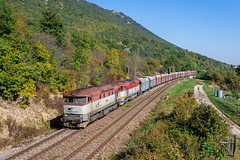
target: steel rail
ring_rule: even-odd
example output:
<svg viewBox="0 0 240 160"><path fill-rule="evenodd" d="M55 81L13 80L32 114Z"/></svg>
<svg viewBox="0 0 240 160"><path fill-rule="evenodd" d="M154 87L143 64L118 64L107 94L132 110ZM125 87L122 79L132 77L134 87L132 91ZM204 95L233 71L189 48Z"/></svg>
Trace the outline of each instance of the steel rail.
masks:
<svg viewBox="0 0 240 160"><path fill-rule="evenodd" d="M149 94L143 99L139 102L133 106L122 116L121 116L110 124L105 128L99 132L83 144L75 149L74 151L64 158L64 160L70 159L72 157L76 154L81 150L83 149L94 140L104 133L105 132L111 127L115 124L121 120L129 113L134 109L136 109L136 105L137 106L143 105L143 107L140 107L139 111L137 112L126 122L110 136L96 149L85 159L89 159L91 158L110 140L123 128L134 118L138 115L137 114L141 112L147 105L147 104L151 103L151 101L160 95L169 88L169 84L165 82L164 86L160 87L160 91L156 89L152 94ZM178 83L175 81L179 80L178 78L177 80L174 80L171 82Z"/></svg>
<svg viewBox="0 0 240 160"><path fill-rule="evenodd" d="M42 155L58 145L59 144L65 141L76 134L80 132L82 130L78 129L80 130L74 130L76 131L72 133L63 138L55 143L44 149L38 153L29 158L28 159L28 160L32 160L37 159L38 156Z"/></svg>
<svg viewBox="0 0 240 160"><path fill-rule="evenodd" d="M15 159L20 156L23 155L23 154L28 152L34 148L37 147L42 144L48 141L61 134L67 131L67 129L62 129L61 131L57 132L57 133L50 136L45 139L43 139L43 140L39 142L34 144L35 145L30 146L27 148L23 150L21 150L21 151L6 159L7 160L11 160Z"/></svg>

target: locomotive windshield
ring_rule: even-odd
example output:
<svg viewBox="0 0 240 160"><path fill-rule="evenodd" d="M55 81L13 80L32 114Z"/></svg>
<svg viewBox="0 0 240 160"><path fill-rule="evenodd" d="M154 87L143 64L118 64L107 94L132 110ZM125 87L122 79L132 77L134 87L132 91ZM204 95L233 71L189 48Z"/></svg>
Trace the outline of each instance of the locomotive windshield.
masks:
<svg viewBox="0 0 240 160"><path fill-rule="evenodd" d="M77 98L69 97L65 97L64 100L65 103L78 103L85 104L86 102L86 97L75 97Z"/></svg>
<svg viewBox="0 0 240 160"><path fill-rule="evenodd" d="M74 98L74 103L78 103L85 104L86 102L86 97L76 97L78 98Z"/></svg>

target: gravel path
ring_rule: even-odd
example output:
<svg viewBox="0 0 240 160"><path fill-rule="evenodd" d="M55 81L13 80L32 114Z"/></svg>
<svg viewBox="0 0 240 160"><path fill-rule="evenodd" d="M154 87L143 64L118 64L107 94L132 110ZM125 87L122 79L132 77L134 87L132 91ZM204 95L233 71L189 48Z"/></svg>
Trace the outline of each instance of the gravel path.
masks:
<svg viewBox="0 0 240 160"><path fill-rule="evenodd" d="M201 104L201 103L212 106L225 121L226 119L226 121L230 126L230 131L232 134L237 136L237 138L240 138L240 127L238 126L232 121L223 114L209 99L205 92L204 92L202 87L204 86L202 85L196 85L194 88L194 93L197 103Z"/></svg>

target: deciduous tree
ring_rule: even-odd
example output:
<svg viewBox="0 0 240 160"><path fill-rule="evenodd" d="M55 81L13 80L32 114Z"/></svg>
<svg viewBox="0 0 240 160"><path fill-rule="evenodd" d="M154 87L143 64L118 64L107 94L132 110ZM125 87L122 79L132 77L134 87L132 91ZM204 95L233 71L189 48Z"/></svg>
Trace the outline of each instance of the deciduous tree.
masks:
<svg viewBox="0 0 240 160"><path fill-rule="evenodd" d="M7 4L5 0L0 0L0 5L1 3L0 8L0 36L3 36L5 34L7 35L13 32L15 28L15 25L16 21L14 17L12 15L12 8Z"/></svg>

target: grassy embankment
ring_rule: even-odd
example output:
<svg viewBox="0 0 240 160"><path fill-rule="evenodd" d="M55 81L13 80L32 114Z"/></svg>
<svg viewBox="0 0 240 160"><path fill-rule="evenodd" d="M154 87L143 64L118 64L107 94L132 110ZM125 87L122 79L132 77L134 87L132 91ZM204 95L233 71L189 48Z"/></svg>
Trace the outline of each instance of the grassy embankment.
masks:
<svg viewBox="0 0 240 160"><path fill-rule="evenodd" d="M235 98L230 97L226 98L218 98L217 96L213 96L213 88L211 88L206 85L205 84L203 88L209 98L216 107L223 113L232 120L239 125L240 125L240 101L235 99ZM228 91L223 91L223 95L231 93Z"/></svg>
<svg viewBox="0 0 240 160"><path fill-rule="evenodd" d="M195 79L191 79L190 78L183 80L183 81L172 88L171 87L170 93L172 96L175 95L179 95L184 93L190 90L193 90L194 86L197 85L197 81ZM169 94L169 92L166 93Z"/></svg>

